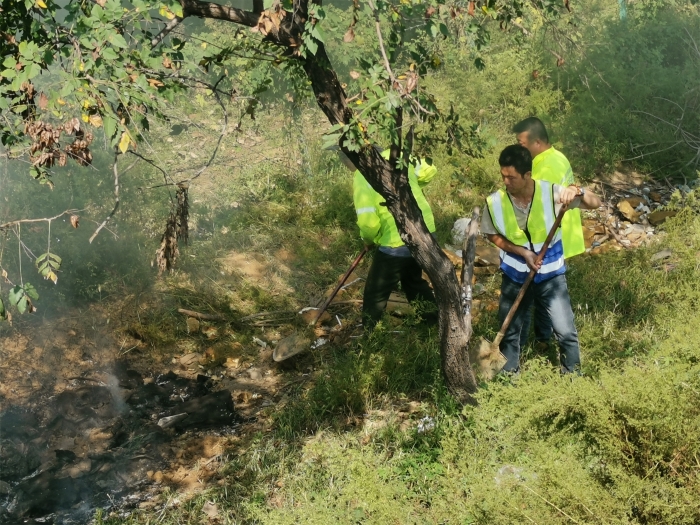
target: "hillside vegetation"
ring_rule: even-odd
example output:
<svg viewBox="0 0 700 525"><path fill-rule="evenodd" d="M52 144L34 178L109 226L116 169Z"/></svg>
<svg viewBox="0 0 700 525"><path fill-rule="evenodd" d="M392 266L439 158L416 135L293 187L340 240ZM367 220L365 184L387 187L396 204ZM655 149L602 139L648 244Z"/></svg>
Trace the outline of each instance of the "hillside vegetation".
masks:
<svg viewBox="0 0 700 525"><path fill-rule="evenodd" d="M476 406L458 407L442 385L437 335L410 316L384 321L373 334L320 347L278 373L307 378L288 389L283 402L259 412L259 433L242 437L220 469L223 482L188 497L171 488L160 495L160 510L137 510L126 516L97 512L98 524L206 523L203 506L215 502L220 523L512 524L517 523L694 524L700 522L700 332L696 314L700 305L700 207L691 193L679 215L666 222L656 240L639 249L578 256L570 265L568 280L582 348L583 377L560 377L548 356L529 348L520 375L481 385ZM322 134L330 128L312 102L281 81L270 88L286 100L262 106L253 121L242 110L240 127L226 135L210 168L190 186L190 238L173 273L156 278L150 266L168 210L167 188L147 189L162 182L161 174L141 161L122 177L122 205L110 226L120 238L103 231L92 249L84 248L93 225L84 220L84 231L60 234L64 268L57 288L45 281L37 284L46 309L111 301L135 292L149 296L153 309L120 331L137 328L153 353L167 363L178 341L189 338L175 310L180 307L241 317L261 312L303 308L335 282L360 250L348 173L332 154L321 150ZM552 131L553 143L567 154L581 182L605 181L616 172L635 172L671 186L694 183L699 153L691 135L698 126L700 20L692 4L642 1L630 5L629 19L620 22L616 3L584 5L567 42L547 27L518 39L496 32L479 70L468 37L446 40L440 51L441 69L428 80L441 108L453 106L465 121L474 123L476 156L449 154L441 144L421 143L422 153L431 156L440 171L425 193L435 213L440 244L449 243L451 226L500 185L496 154L513 140L511 125L531 113L540 116ZM112 208L110 158L96 155L96 167L58 171L56 190L37 194L21 170L4 171L2 216L13 217L28 209L89 208L84 213L99 222ZM220 131L221 115L207 103L210 94L203 90L172 102L169 123L153 123L144 155L158 159L170 174L206 161ZM234 323L237 342L254 347L253 337L277 338L280 332ZM498 329L496 313L484 311L474 326L476 336L492 340ZM331 58L351 70L353 59L337 44L329 47ZM261 278L234 270L242 260L253 260L264 270ZM671 264L659 265L651 256L664 248L672 251ZM202 32L223 40L230 37L208 22ZM254 83L256 71L242 60L240 76ZM44 232L27 231L26 243L43 243ZM1 263L16 270L15 247ZM485 285L492 296L501 277L494 275ZM559 68L551 51L567 59Z"/></svg>

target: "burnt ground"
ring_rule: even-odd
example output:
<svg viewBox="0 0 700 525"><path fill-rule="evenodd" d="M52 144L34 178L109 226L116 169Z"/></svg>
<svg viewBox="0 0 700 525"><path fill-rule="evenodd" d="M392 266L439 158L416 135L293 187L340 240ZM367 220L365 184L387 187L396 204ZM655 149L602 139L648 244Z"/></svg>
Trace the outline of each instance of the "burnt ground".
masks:
<svg viewBox="0 0 700 525"><path fill-rule="evenodd" d="M127 513L131 508L151 506L159 493L171 487L183 494L199 491L220 480L219 467L224 464L226 454L235 450L241 436L263 429L267 423L258 413L280 400L280 376L272 370L271 348L251 347L245 351L239 343L230 343L225 322L209 327L208 336L176 342L165 349L155 349L126 326L118 327L108 321L115 315L94 305L89 311L72 311L53 319L25 315L0 331L0 524L31 523L88 523L98 507L110 512Z"/></svg>

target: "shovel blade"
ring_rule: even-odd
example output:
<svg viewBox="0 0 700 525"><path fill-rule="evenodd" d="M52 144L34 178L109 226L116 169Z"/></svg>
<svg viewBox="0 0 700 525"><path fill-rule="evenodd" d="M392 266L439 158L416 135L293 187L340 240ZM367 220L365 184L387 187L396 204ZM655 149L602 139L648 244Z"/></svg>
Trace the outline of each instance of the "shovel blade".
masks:
<svg viewBox="0 0 700 525"><path fill-rule="evenodd" d="M477 352L472 357L472 363L479 377L483 380L488 381L492 380L505 365L507 360L500 350L499 346L481 338Z"/></svg>
<svg viewBox="0 0 700 525"><path fill-rule="evenodd" d="M273 359L275 362L279 362L283 361L308 349L311 342L306 338L298 334L293 334L293 335L286 337L279 341L273 352Z"/></svg>

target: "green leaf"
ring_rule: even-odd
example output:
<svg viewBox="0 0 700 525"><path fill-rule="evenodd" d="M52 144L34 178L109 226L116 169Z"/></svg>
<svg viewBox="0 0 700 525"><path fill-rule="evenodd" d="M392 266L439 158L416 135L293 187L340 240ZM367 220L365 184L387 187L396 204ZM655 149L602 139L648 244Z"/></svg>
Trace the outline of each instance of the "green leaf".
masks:
<svg viewBox="0 0 700 525"><path fill-rule="evenodd" d="M337 145L339 140L343 133L333 133L331 134L327 134L323 136L323 142L322 149L327 149L333 146Z"/></svg>
<svg viewBox="0 0 700 525"><path fill-rule="evenodd" d="M38 292L36 290L34 286L29 283L25 283L24 288L26 295L30 297L31 299L38 300L39 298Z"/></svg>
<svg viewBox="0 0 700 525"><path fill-rule="evenodd" d="M1 298L0 299L0 320L6 320L7 318L7 314L4 303L3 302Z"/></svg>
<svg viewBox="0 0 700 525"><path fill-rule="evenodd" d="M128 48L128 44L124 38L121 34L115 32L109 35L108 40L113 46L119 48L124 49Z"/></svg>
<svg viewBox="0 0 700 525"><path fill-rule="evenodd" d="M118 58L118 54L111 48L108 47L103 49L101 55L103 59L110 60L117 60Z"/></svg>
<svg viewBox="0 0 700 525"><path fill-rule="evenodd" d="M27 79L31 79L35 77L40 73L42 69L40 65L35 63L30 63L27 69Z"/></svg>
<svg viewBox="0 0 700 525"><path fill-rule="evenodd" d="M15 285L10 291L8 296L9 300L12 305L16 305L21 299L24 295L24 289L19 285Z"/></svg>
<svg viewBox="0 0 700 525"><path fill-rule="evenodd" d="M313 55L315 55L318 49L318 45L316 41L311 38L306 38L304 42L306 47L311 53Z"/></svg>
<svg viewBox="0 0 700 525"><path fill-rule="evenodd" d="M314 24L310 33L314 38L320 42L324 43L324 35L321 28L320 28L318 24Z"/></svg>
<svg viewBox="0 0 700 525"><path fill-rule="evenodd" d="M117 128L117 121L110 115L103 115L103 123L105 136L110 139L115 135Z"/></svg>
<svg viewBox="0 0 700 525"><path fill-rule="evenodd" d="M22 297L20 298L16 304L16 306L20 313L24 314L26 312L27 306L27 299L26 295L22 295Z"/></svg>

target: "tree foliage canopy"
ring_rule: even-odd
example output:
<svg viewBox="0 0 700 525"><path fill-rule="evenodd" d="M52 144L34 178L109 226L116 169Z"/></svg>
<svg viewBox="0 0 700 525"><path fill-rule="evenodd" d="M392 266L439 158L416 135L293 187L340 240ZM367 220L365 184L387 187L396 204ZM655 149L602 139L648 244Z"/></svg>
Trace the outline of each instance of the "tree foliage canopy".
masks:
<svg viewBox="0 0 700 525"><path fill-rule="evenodd" d="M340 29L339 9L333 9L331 16L322 5L305 0L252 2L252 11L195 0L135 1L100 0L62 3L51 0L4 1L0 21L0 139L12 157L29 156L33 175L42 182L50 182L50 167L72 160L84 165L91 161L89 149L95 128L102 129L110 145L126 153L148 129L148 116L159 114L160 102L191 86L207 87L223 96L220 79L234 76L231 59L243 57L266 62L298 79L297 86L307 86L312 65L329 66L324 46L326 39L342 36L345 46L353 46L358 21L364 18L374 21L379 54L358 58L359 71L351 71L348 81L332 90L333 104L329 142L342 138L352 152L378 138L399 143L394 120L399 110L419 121L445 120L451 128L443 139L450 145L469 150L473 131L460 128L456 113L440 114L431 95L422 88L420 79L443 62L434 43L456 32L467 35L477 50L489 43L488 28L495 22L503 29L513 23L520 27L527 6L552 14L565 7L549 0L527 3L520 0L441 1L354 1L349 7L352 23ZM233 43L219 48L189 37L181 21L195 17L223 20L249 29L232 27ZM225 94L235 97L254 97L270 83L269 75L245 92L235 85ZM343 91L349 83L354 92L349 98ZM338 81L329 77L316 82Z"/></svg>

